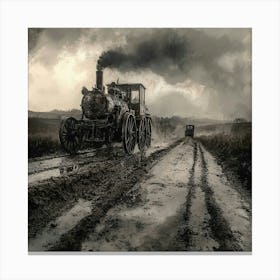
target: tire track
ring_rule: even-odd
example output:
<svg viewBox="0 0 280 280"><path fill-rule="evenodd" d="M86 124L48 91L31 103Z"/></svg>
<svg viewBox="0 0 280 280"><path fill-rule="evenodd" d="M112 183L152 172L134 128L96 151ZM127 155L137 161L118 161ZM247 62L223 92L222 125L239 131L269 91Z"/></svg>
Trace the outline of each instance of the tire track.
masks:
<svg viewBox="0 0 280 280"><path fill-rule="evenodd" d="M203 190L202 184L204 184L204 180L202 170L202 166L201 153L199 147L199 143L195 141L194 142L193 164L190 173L190 179L188 184L189 190L186 202L185 225L184 237L186 245L186 251L210 251L217 250L220 245L213 237L210 225L210 216L207 209L206 205L205 194Z"/></svg>
<svg viewBox="0 0 280 280"><path fill-rule="evenodd" d="M235 237L232 231L228 222L224 217L222 211L215 200L213 191L210 187L208 183L208 170L203 151L199 143L199 149L201 157L202 168L201 181L201 187L205 194L205 199L207 210L210 215L210 225L212 233L214 238L219 244L218 251L242 251L242 249Z"/></svg>
<svg viewBox="0 0 280 280"><path fill-rule="evenodd" d="M213 192L213 195L217 204L221 210L223 216L228 223L234 237L236 241L240 246L242 251L250 252L252 249L252 239L251 216L251 205L242 194L235 187L235 183L227 179L221 167L217 163L214 157L201 145L201 149L202 149L207 166L208 173L207 180L209 186Z"/></svg>
<svg viewBox="0 0 280 280"><path fill-rule="evenodd" d="M110 169L106 168L103 173L107 174L105 182L103 176L99 179L91 175L92 173L88 175L86 185L92 189L93 185L95 186L94 191L86 197L92 201L92 209L91 214L80 220L76 226L60 237L59 241L49 247L48 250L53 251L80 251L82 243L98 222L107 212L111 208L122 198L124 194L134 186L136 182L138 182L146 177L150 168L155 164L165 155L182 142L182 138L166 148L154 152L140 163L138 163L138 160L133 158L133 164L130 164L126 161L124 165L115 163ZM70 193L77 196L77 191L81 191L83 180L79 179L79 188L75 191ZM96 192L99 185L100 192ZM108 176L108 171L111 174ZM90 180L93 180L91 184Z"/></svg>
<svg viewBox="0 0 280 280"><path fill-rule="evenodd" d="M188 183L189 189L186 200L186 205L184 218L186 226L184 231L182 235L186 243L186 247L189 247L191 243L191 237L193 233L191 227L190 222L191 210L190 212L193 197L195 192L194 178L195 174L195 170L197 159L198 151L197 147L197 143L198 142L194 141L193 159L193 163L192 167L190 171L190 178Z"/></svg>
<svg viewBox="0 0 280 280"><path fill-rule="evenodd" d="M188 251L211 251L219 249L219 244L213 237L210 225L210 216L207 209L206 205L205 194L202 185L204 182L202 174L202 167L201 154L199 149L197 147L197 158L194 173L194 184L192 188L191 204L190 209L189 226L191 235L189 236L189 240L187 248Z"/></svg>

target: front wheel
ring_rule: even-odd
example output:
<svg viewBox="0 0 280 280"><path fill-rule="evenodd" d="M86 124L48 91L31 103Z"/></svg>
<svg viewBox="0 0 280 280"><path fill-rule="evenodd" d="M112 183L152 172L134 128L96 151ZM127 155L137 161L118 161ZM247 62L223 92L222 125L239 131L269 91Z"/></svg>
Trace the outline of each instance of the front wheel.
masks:
<svg viewBox="0 0 280 280"><path fill-rule="evenodd" d="M64 150L72 155L77 153L77 152L80 147L81 143L81 139L78 132L77 125L78 121L75 118L71 117L62 121L60 126L59 135L60 141L62 146Z"/></svg>

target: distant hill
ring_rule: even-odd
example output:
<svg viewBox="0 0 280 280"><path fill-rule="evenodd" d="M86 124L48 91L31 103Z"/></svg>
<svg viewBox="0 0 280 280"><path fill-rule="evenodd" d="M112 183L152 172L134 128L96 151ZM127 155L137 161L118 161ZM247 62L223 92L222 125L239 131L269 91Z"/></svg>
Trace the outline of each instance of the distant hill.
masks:
<svg viewBox="0 0 280 280"><path fill-rule="evenodd" d="M175 116L169 117L168 117L159 117L155 116L151 118L158 122L160 121L163 122L168 120L168 122L179 124L184 126L188 124L191 124L197 126L202 126L216 124L221 124L226 123L229 121L216 120L205 118L184 117Z"/></svg>
<svg viewBox="0 0 280 280"><path fill-rule="evenodd" d="M54 119L61 119L61 117L69 117L71 116L79 119L80 118L82 114L81 110L75 109L73 109L68 111L58 110L54 110L47 112L40 112L28 111L28 118L37 118Z"/></svg>

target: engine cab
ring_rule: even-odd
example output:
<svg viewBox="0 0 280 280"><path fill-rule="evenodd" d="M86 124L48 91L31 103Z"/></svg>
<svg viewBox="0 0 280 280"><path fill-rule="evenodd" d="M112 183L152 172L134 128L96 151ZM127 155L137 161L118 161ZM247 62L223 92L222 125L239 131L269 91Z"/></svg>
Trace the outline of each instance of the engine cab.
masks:
<svg viewBox="0 0 280 280"><path fill-rule="evenodd" d="M107 85L108 89L108 93L111 94L117 95L125 101L129 103L128 104L129 109L134 111L136 116L145 116L147 113L147 109L145 105L145 89L146 89L141 83L125 84L117 84L113 82L113 83Z"/></svg>

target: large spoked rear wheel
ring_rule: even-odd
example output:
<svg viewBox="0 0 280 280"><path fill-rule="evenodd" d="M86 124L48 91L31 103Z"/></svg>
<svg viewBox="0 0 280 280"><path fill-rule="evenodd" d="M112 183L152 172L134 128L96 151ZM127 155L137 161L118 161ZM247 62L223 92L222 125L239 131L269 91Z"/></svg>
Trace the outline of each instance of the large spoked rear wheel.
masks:
<svg viewBox="0 0 280 280"><path fill-rule="evenodd" d="M150 120L150 118L146 118L146 128L145 126L146 130L146 147L148 147L148 149L151 145L152 128L151 118Z"/></svg>
<svg viewBox="0 0 280 280"><path fill-rule="evenodd" d="M128 113L127 112L124 116L122 127L122 136L123 146L126 153L131 154L133 153L135 147L137 135L137 131L135 118L132 114Z"/></svg>
<svg viewBox="0 0 280 280"><path fill-rule="evenodd" d="M62 146L65 151L71 154L76 154L81 144L81 138L78 133L77 125L78 121L75 118L71 117L62 121L60 126L59 135L60 141Z"/></svg>
<svg viewBox="0 0 280 280"><path fill-rule="evenodd" d="M138 129L138 147L141 152L144 151L145 146L146 142L146 122L145 118L142 118L140 121Z"/></svg>

